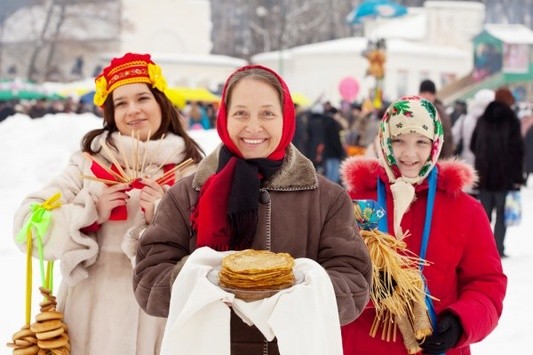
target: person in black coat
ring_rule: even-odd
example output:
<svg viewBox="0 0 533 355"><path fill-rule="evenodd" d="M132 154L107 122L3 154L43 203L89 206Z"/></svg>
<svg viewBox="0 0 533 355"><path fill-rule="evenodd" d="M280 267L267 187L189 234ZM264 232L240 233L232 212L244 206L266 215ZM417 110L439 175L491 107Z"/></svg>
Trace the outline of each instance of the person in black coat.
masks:
<svg viewBox="0 0 533 355"><path fill-rule="evenodd" d="M450 116L447 114L443 104L437 97L436 92L437 92L435 83L432 80L426 79L420 83L419 90L419 95L434 104L434 105L438 112L442 125L444 137L444 144L441 151L439 159L444 159L449 158L453 156L453 150L454 145L452 132L451 128L452 124Z"/></svg>
<svg viewBox="0 0 533 355"><path fill-rule="evenodd" d="M525 138L524 136L525 148L525 170L526 180L533 171L533 126L531 126L526 133Z"/></svg>
<svg viewBox="0 0 533 355"><path fill-rule="evenodd" d="M524 138L525 149L524 164L524 171L526 184L527 184L528 178L531 173L533 173L533 110L529 109L522 112L521 125L521 131Z"/></svg>
<svg viewBox="0 0 533 355"><path fill-rule="evenodd" d="M500 88L496 92L494 101L489 104L482 115L478 120L471 140L470 147L475 156L475 168L479 175L478 187L479 191L478 197L485 209L490 221L493 210L496 209L496 219L494 231L497 246L501 257L505 257L504 248L504 241L506 230L504 215L505 200L508 192L514 190L519 190L524 181L523 171L524 143L520 129L520 122L511 107L514 103L514 99L510 91L506 88Z"/></svg>
<svg viewBox="0 0 533 355"><path fill-rule="evenodd" d="M331 108L325 116L323 136L324 146L322 154L322 158L324 163L325 175L329 180L340 184L340 167L342 160L346 158L346 152L341 140L341 133L344 127L341 123L342 119L337 109Z"/></svg>
<svg viewBox="0 0 533 355"><path fill-rule="evenodd" d="M14 104L10 102L0 102L0 122L1 122L6 119L6 118L15 114L16 114L16 110L14 108Z"/></svg>

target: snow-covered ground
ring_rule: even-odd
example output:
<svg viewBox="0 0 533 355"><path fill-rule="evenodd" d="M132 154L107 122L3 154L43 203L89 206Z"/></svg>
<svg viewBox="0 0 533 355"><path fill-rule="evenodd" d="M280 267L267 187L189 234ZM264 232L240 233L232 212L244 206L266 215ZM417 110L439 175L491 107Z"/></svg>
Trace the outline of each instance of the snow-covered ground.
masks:
<svg viewBox="0 0 533 355"><path fill-rule="evenodd" d="M9 350L2 344L11 340L11 335L25 323L25 256L15 245L13 239L12 222L14 213L23 198L32 191L37 189L66 166L70 153L79 148L81 137L88 131L101 126L101 120L90 114L78 115L67 115L63 114L32 120L22 115L13 116L0 123L0 163L2 167L0 171L0 279L3 305L0 310L0 354L8 354ZM486 355L510 353L523 354L530 346L529 335L533 325L532 313L529 307L529 299L533 289L533 222L533 182L530 178L529 187L523 189L523 220L520 226L508 228L506 252L511 256L503 261L504 269L509 279L509 284L503 313L498 327L486 340L473 346L473 353ZM208 131L192 131L191 135L197 140L207 153L211 152L220 141L215 130ZM38 312L39 295L37 290L40 280L38 262L34 259L34 271L33 316ZM58 272L59 268L55 268L56 291L60 276Z"/></svg>

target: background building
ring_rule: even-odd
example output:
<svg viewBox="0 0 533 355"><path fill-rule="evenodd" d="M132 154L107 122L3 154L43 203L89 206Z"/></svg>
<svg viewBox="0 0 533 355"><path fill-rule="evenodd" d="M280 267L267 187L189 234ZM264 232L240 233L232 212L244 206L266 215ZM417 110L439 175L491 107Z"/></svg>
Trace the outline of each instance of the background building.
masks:
<svg viewBox="0 0 533 355"><path fill-rule="evenodd" d="M364 21L364 35L301 46L281 51L258 54L252 57L253 62L270 66L282 72L292 89L301 92L313 100L321 97L336 103L341 100L339 85L344 78L351 77L358 82L360 89L356 99L367 97L375 85L374 79L366 75L369 64L363 54L368 48L368 40L385 39L386 45L385 75L383 89L384 99L392 100L406 94L417 94L420 81L427 78L431 79L441 88L471 72L473 67L472 54L472 37L482 31L485 13L485 5L475 2L449 1L426 1L423 8L409 8L406 16L389 19L379 19Z"/></svg>
<svg viewBox="0 0 533 355"><path fill-rule="evenodd" d="M233 69L244 64L244 60L221 55L211 55L211 6L209 0L158 0L156 4L140 0L93 0L95 1L71 2L45 1L40 5L21 7L4 21L0 39L0 77L22 77L37 81L72 81L95 76L111 58L129 51L148 53L161 65L171 86L190 86L217 87Z"/></svg>
<svg viewBox="0 0 533 355"><path fill-rule="evenodd" d="M373 19L356 26L347 25L346 18L350 8L362 1L326 0L159 0L151 4L141 0L17 0L21 3L40 3L19 8L5 19L0 16L0 78L28 78L37 82L50 81L70 82L93 77L110 59L127 51L148 52L161 64L171 86L203 87L216 91L231 71L248 62L264 64L280 72L293 90L313 100L319 98L337 103L341 98L339 83L347 78L357 83L357 100L369 96L376 80L366 75L370 63L364 55L369 49L369 42L384 41L386 61L384 65L385 74L382 85L384 98L390 100L402 95L417 93L419 81L427 78L432 79L442 91L438 95L447 101L469 95L475 88L468 78L475 70L475 51L481 48L476 38L485 30L515 53L519 49L522 59L525 50L530 52L529 37L522 44L502 39L490 26L484 27L487 20L519 21L516 9L522 9L522 20L531 18L533 0L489 0L477 1L397 0L404 5L418 5L423 2L423 7L409 7L406 16L390 19ZM527 78L527 74L517 73L516 63L505 78ZM525 85L526 98L532 91ZM499 80L490 85L509 82Z"/></svg>

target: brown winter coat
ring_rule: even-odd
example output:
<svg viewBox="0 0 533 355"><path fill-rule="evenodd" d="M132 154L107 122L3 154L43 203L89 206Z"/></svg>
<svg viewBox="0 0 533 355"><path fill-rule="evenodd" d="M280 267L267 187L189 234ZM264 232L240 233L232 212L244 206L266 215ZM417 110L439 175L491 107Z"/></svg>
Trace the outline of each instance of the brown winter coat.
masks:
<svg viewBox="0 0 533 355"><path fill-rule="evenodd" d="M252 248L267 249L277 252L287 252L296 258L305 257L315 260L323 266L330 276L335 292L341 324L349 323L359 315L369 300L369 287L371 275L371 265L367 249L356 230L351 200L343 188L316 174L311 162L292 145L287 150L285 160L280 170L261 188L263 196L268 195L268 202L259 204L259 219L258 228ZM160 204L154 221L143 234L137 255L137 265L134 271L134 286L136 298L143 309L149 314L162 317L168 316L172 284L183 263L182 259L194 251L196 247L196 238L193 234L189 223L190 207L196 203L199 189L209 176L216 172L218 164L218 149L201 162L195 176L185 178L170 189ZM257 328L248 326L232 313L231 329L232 354L278 354L276 342L268 343ZM198 334L198 341L208 341L209 334Z"/></svg>

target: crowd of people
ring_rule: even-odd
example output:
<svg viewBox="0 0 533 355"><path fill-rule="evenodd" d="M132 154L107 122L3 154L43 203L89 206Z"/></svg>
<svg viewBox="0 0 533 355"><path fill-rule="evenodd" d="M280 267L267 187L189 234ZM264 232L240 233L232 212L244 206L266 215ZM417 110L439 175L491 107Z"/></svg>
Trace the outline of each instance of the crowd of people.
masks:
<svg viewBox="0 0 533 355"><path fill-rule="evenodd" d="M27 115L33 119L41 118L49 114L65 113L80 114L90 112L100 117L103 115L102 110L92 102L88 102L82 99L77 99L72 96L68 96L64 98L29 100L16 100L0 101L0 122L18 113ZM180 119L187 130L204 129L211 129L215 128L218 103L197 101L187 101L185 106L182 108L175 107L180 111Z"/></svg>
<svg viewBox="0 0 533 355"><path fill-rule="evenodd" d="M30 118L35 119L40 118L48 114L65 113L79 114L87 112L90 112L98 116L102 116L101 111L96 108L92 103L85 103L75 99L72 97L66 97L64 98L52 99L22 100L18 100L0 101L0 122L9 117L18 113L28 115Z"/></svg>
<svg viewBox="0 0 533 355"><path fill-rule="evenodd" d="M264 300L250 319L233 307L230 299L185 300L189 308L174 294L175 286L196 287L183 281L189 260L202 261L200 253L207 248L218 254L247 249L268 250L307 260L323 271L332 290L336 332L315 334L332 354L470 354L469 345L485 338L498 324L508 281L503 272L505 226L502 209L508 192L522 188L531 169L532 113L514 113L515 100L508 88L478 91L467 109L449 114L436 97L435 83L424 79L417 94L396 99L377 108L367 102L342 103L338 109L329 102L317 102L308 109L297 108L282 77L265 66L248 65L238 69L226 79L219 107L190 103L181 114L165 95L166 81L159 66L146 54L128 53L112 60L95 80L94 104L103 112L102 128L88 132L62 173L38 190L27 195L15 215L15 234L24 226L35 207L60 191L62 205L52 212L52 223L42 238L41 258L61 261L62 281L57 294L58 308L68 326L72 354L158 354L172 332L196 344L194 354L281 354L283 343L270 335L271 329L253 322L275 311L277 306ZM403 252L388 250L394 260L410 254L420 261L409 266L424 297L423 312L429 323L426 333L402 329L392 337L376 335L375 323L382 305L376 299L376 284L388 285L382 292L385 299L403 298L410 306L415 300L403 294L405 280L390 269L379 266L376 254L362 230L372 221L372 229L404 246ZM222 143L207 156L187 132L192 129L207 129L215 127ZM407 313L391 313L379 324L397 327L397 317L416 318L409 305ZM212 327L212 315L230 312L231 328ZM282 312L282 322L309 316L290 306ZM180 322L166 323L172 309L187 309ZM228 349L214 349L205 336L227 340ZM354 213L354 203L369 202L362 218ZM310 277L300 287L312 287L318 281ZM17 246L24 252L28 245L16 239ZM172 353L189 353L190 349L172 349ZM494 209L496 217L494 232L490 223ZM202 301L202 308L189 304Z"/></svg>

